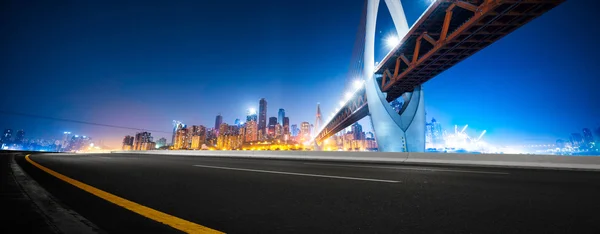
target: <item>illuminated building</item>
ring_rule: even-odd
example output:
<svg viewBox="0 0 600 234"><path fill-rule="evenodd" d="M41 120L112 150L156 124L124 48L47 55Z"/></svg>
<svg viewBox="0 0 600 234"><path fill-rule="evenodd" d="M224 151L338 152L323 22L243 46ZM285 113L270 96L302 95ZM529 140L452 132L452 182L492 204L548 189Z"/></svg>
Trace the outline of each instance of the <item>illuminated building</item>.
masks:
<svg viewBox="0 0 600 234"><path fill-rule="evenodd" d="M246 122L251 121L257 122L258 121L257 118L257 114L255 109L253 108L249 108L247 112Z"/></svg>
<svg viewBox="0 0 600 234"><path fill-rule="evenodd" d="M224 123L221 123L219 127L218 133L218 137L229 133L229 131L228 133L229 128L228 124Z"/></svg>
<svg viewBox="0 0 600 234"><path fill-rule="evenodd" d="M300 134L300 130L297 125L298 124L294 124L292 125L291 126L291 135L292 137L296 137Z"/></svg>
<svg viewBox="0 0 600 234"><path fill-rule="evenodd" d="M282 136L282 132L283 128L278 122L275 126L274 135L276 139L280 139Z"/></svg>
<svg viewBox="0 0 600 234"><path fill-rule="evenodd" d="M570 141L573 147L576 148L582 147L584 144L583 138L581 134L577 133L572 133L570 137Z"/></svg>
<svg viewBox="0 0 600 234"><path fill-rule="evenodd" d="M182 122L175 120L173 120L173 128L172 139L171 144L174 145L176 140L176 136L177 130L185 128L185 124L182 123Z"/></svg>
<svg viewBox="0 0 600 234"><path fill-rule="evenodd" d="M67 150L66 149L68 146L69 141L71 133L72 132L64 132L63 135L63 139L61 143L61 151Z"/></svg>
<svg viewBox="0 0 600 234"><path fill-rule="evenodd" d="M188 145L187 142L188 142L187 138L188 136L188 129L186 128L182 128L177 130L176 135L175 141L173 145L173 149L178 150L183 149L187 149Z"/></svg>
<svg viewBox="0 0 600 234"><path fill-rule="evenodd" d="M156 148L160 148L166 146L167 146L167 142L166 138L163 137L161 138L158 140L157 140L156 144Z"/></svg>
<svg viewBox="0 0 600 234"><path fill-rule="evenodd" d="M267 102L264 97L259 101L259 108L258 125L259 137L261 141L263 136L264 138L266 135L266 130L267 124L266 126L267 106Z"/></svg>
<svg viewBox="0 0 600 234"><path fill-rule="evenodd" d="M277 123L277 117L271 117L269 118L268 129L268 136L271 137L275 136L275 127Z"/></svg>
<svg viewBox="0 0 600 234"><path fill-rule="evenodd" d="M281 134L285 135L289 135L290 131L289 121L289 117L284 117L283 122L283 133Z"/></svg>
<svg viewBox="0 0 600 234"><path fill-rule="evenodd" d="M564 140L560 139L559 139L557 140L556 141L556 147L560 149L562 149L566 148L566 142Z"/></svg>
<svg viewBox="0 0 600 234"><path fill-rule="evenodd" d="M589 128L585 128L581 131L583 131L583 139L584 143L587 148L594 148L595 145L594 138L590 129Z"/></svg>
<svg viewBox="0 0 600 234"><path fill-rule="evenodd" d="M198 150L201 149L202 144L204 144L204 142L200 135L194 135L196 136L192 136L191 147L190 149Z"/></svg>
<svg viewBox="0 0 600 234"><path fill-rule="evenodd" d="M122 150L132 150L133 148L134 141L134 137L129 135L128 135L124 137L123 141Z"/></svg>
<svg viewBox="0 0 600 234"><path fill-rule="evenodd" d="M68 142L68 146L67 151L69 151L73 152L82 150L88 145L90 144L91 138L84 136L83 136L76 135L71 138L69 144Z"/></svg>
<svg viewBox="0 0 600 234"><path fill-rule="evenodd" d="M154 149L155 147L153 144L151 148L150 147L149 149L150 145L149 143L153 143L151 133L147 132L140 132L135 135L133 150L147 150Z"/></svg>
<svg viewBox="0 0 600 234"><path fill-rule="evenodd" d="M245 142L253 142L258 140L258 134L257 122L252 120L245 123Z"/></svg>
<svg viewBox="0 0 600 234"><path fill-rule="evenodd" d="M20 129L22 130L18 130L15 137L14 144L23 144L24 142L25 134L24 130Z"/></svg>
<svg viewBox="0 0 600 234"><path fill-rule="evenodd" d="M432 136L431 141L433 144L435 148L444 144L444 139L441 124L437 122L434 118L432 118L431 125L432 130L431 134Z"/></svg>
<svg viewBox="0 0 600 234"><path fill-rule="evenodd" d="M217 134L219 134L220 127L223 122L223 116L222 118L221 114L220 114L216 116L215 123L215 129L217 129Z"/></svg>
<svg viewBox="0 0 600 234"><path fill-rule="evenodd" d="M5 130L1 138L2 143L5 144L10 144L12 139L12 131L13 133L12 129L5 129Z"/></svg>
<svg viewBox="0 0 600 234"><path fill-rule="evenodd" d="M352 133L354 135L354 139L357 140L364 140L364 132L362 130L362 126L357 122L351 125Z"/></svg>
<svg viewBox="0 0 600 234"><path fill-rule="evenodd" d="M320 108L320 103L317 103L316 117L315 126L315 134L319 131L322 126L322 118Z"/></svg>
<svg viewBox="0 0 600 234"><path fill-rule="evenodd" d="M311 125L307 122L302 122L300 127L300 131L301 139L304 141L306 141L310 139L311 133L311 128L310 130Z"/></svg>
<svg viewBox="0 0 600 234"><path fill-rule="evenodd" d="M281 108L280 108L278 112L277 123L282 126L284 125L283 121L285 117L285 110Z"/></svg>

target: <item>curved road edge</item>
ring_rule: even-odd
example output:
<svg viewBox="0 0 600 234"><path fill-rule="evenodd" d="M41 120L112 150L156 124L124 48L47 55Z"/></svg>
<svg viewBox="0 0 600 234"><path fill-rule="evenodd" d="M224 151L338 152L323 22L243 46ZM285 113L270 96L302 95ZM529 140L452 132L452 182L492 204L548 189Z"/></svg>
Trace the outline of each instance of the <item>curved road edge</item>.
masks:
<svg viewBox="0 0 600 234"><path fill-rule="evenodd" d="M61 233L70 234L92 234L107 233L73 210L70 209L60 202L26 173L16 161L13 155L10 162L10 166L16 181L19 185L24 193L29 197L34 204L44 216L47 220L47 222L55 226ZM17 157L24 157L23 154Z"/></svg>

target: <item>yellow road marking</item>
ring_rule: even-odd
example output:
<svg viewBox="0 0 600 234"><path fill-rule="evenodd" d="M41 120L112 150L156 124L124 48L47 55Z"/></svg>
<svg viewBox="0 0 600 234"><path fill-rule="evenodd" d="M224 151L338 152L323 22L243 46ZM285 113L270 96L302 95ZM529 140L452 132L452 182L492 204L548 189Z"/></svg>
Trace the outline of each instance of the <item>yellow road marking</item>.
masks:
<svg viewBox="0 0 600 234"><path fill-rule="evenodd" d="M31 155L26 155L26 160L36 167L70 184L96 196L134 212L158 222L162 223L184 232L191 233L224 233L219 231L167 214L142 205L128 200L104 191L76 180L68 177L41 165L35 162L29 157Z"/></svg>

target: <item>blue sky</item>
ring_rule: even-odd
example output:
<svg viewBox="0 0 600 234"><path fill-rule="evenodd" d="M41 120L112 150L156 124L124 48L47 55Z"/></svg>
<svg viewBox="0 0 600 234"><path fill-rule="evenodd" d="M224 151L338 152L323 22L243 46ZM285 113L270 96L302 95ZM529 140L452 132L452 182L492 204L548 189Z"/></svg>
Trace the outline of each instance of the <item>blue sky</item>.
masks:
<svg viewBox="0 0 600 234"><path fill-rule="evenodd" d="M268 1L122 1L64 1L58 4L47 1L2 1L0 11L4 42L1 46L2 95L0 109L71 119L169 131L173 118L189 124L213 125L215 116L220 112L228 123L244 116L248 107L258 108L258 99L265 97L268 102L268 116L276 116L278 108L284 108L292 124L304 121L314 122L316 103L320 102L324 113L331 112L342 95L363 2L335 0L277 1ZM600 5L597 1L577 1L571 0L438 76L424 85L428 119L434 117L450 130L452 124L468 125L475 130L487 130L486 140L509 145L522 142L552 142L584 127L600 127L600 120L597 64L593 58L600 52L593 35L599 35L599 30L591 16ZM116 144L130 131L11 116L0 115L0 127L18 129L23 128L33 136L55 136L66 130L78 132ZM429 5L425 0L402 1L410 25ZM382 0L376 41L394 30ZM388 51L380 47L376 56L381 57ZM167 133L154 133L171 139Z"/></svg>

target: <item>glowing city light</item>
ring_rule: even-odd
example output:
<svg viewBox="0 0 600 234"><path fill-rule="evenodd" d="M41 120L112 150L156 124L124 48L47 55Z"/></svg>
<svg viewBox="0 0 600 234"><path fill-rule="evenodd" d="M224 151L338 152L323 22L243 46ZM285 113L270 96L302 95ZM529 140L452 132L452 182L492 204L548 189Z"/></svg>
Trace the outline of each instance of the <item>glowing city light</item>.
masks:
<svg viewBox="0 0 600 234"><path fill-rule="evenodd" d="M345 96L346 100L348 100L354 95L352 93L348 92L346 92Z"/></svg>
<svg viewBox="0 0 600 234"><path fill-rule="evenodd" d="M389 35L384 39L385 41L386 46L388 49L392 49L394 48L400 43L400 39L395 35Z"/></svg>
<svg viewBox="0 0 600 234"><path fill-rule="evenodd" d="M248 114L253 115L251 114L256 114L257 113L255 108L249 108L248 110Z"/></svg>
<svg viewBox="0 0 600 234"><path fill-rule="evenodd" d="M363 80L355 80L353 83L354 88L356 89L360 89L362 86L364 82Z"/></svg>

